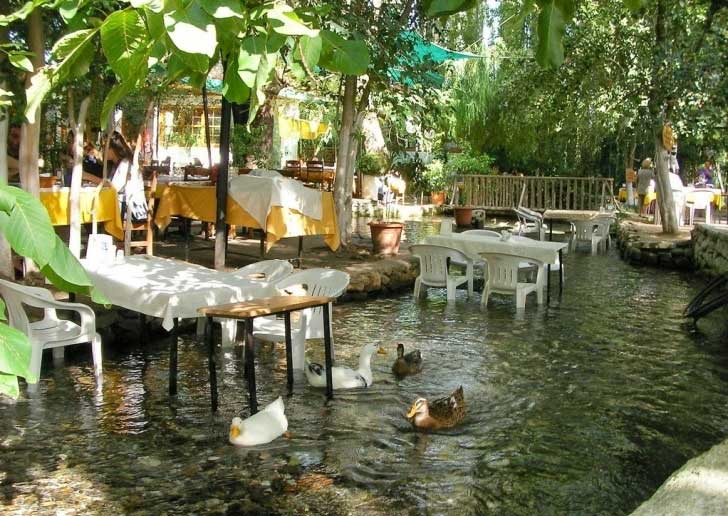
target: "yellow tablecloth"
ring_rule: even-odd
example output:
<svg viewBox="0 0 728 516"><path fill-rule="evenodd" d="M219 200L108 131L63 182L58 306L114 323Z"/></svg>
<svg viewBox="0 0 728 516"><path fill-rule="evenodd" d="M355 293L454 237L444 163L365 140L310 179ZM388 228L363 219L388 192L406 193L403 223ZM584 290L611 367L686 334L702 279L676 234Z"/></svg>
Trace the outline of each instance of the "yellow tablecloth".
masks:
<svg viewBox="0 0 728 516"><path fill-rule="evenodd" d="M266 222L266 251L281 238L300 236L323 235L326 243L331 250L338 249L340 242L332 192L322 192L322 220L316 220L305 216L296 210L277 206L272 207ZM215 186L194 186L173 184L166 187L160 196L154 223L163 230L170 222L174 215L214 223L216 219ZM228 196L227 211L227 224L256 228L260 228L259 224L236 202Z"/></svg>
<svg viewBox="0 0 728 516"><path fill-rule="evenodd" d="M712 204L716 206L719 209L723 209L724 205L724 201L720 189L713 189L713 197ZM646 194L644 202L645 206L649 205L652 201L657 199L657 195L656 192ZM626 202L627 198L626 188L622 187L619 191L618 198L621 202ZM692 191L686 191L686 202L692 202ZM635 197L637 200L637 194L635 188Z"/></svg>
<svg viewBox="0 0 728 516"><path fill-rule="evenodd" d="M118 240L123 240L123 228L115 188L104 188L100 191L96 217L97 222L103 222L105 231ZM43 189L40 193L40 199L48 212L53 225L70 225L70 211L69 206L70 188L65 187L52 191ZM96 187L84 187L81 192L80 200L81 218L82 223L89 223L93 221L91 211L93 199L96 192Z"/></svg>

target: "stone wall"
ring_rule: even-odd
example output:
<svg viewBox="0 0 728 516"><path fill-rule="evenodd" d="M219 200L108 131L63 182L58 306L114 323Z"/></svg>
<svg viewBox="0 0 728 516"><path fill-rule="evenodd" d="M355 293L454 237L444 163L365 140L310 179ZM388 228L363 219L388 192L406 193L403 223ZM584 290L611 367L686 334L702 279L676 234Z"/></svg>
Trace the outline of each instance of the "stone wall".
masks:
<svg viewBox="0 0 728 516"><path fill-rule="evenodd" d="M696 267L710 273L715 275L728 274L728 227L703 224L697 224L692 232L692 238L694 250Z"/></svg>
<svg viewBox="0 0 728 516"><path fill-rule="evenodd" d="M665 237L654 230L655 226L638 223L627 220L619 222L616 229L616 239L621 258L632 264L655 266L663 268L689 270L694 268L693 248L691 238L686 234L686 238Z"/></svg>
<svg viewBox="0 0 728 516"><path fill-rule="evenodd" d="M415 280L419 273L419 260L408 255L401 257L391 257L372 262L361 263L341 268L350 275L350 282L346 292L339 301L363 300L373 296L384 295L403 290L412 289Z"/></svg>

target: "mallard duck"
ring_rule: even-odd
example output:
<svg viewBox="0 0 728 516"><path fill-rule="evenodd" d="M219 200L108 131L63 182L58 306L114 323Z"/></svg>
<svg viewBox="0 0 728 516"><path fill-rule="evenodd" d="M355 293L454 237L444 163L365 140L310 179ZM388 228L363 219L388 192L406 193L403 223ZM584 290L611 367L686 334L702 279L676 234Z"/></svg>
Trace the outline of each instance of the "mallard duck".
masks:
<svg viewBox="0 0 728 516"><path fill-rule="evenodd" d="M426 398L418 398L412 405L406 417L412 424L416 428L434 430L455 426L463 420L465 416L465 403L462 385L451 394L451 395L428 402Z"/></svg>
<svg viewBox="0 0 728 516"><path fill-rule="evenodd" d="M332 380L334 389L347 389L364 387L365 388L373 385L373 377L370 364L371 358L374 354L386 354L386 352L381 346L374 344L367 344L361 349L359 360L359 366L356 370L346 367L336 366L332 368ZM317 363L310 363L306 360L305 373L309 384L314 387L326 387L326 372L325 367Z"/></svg>
<svg viewBox="0 0 728 516"><path fill-rule="evenodd" d="M422 367L422 357L419 350L414 350L404 355L404 347L401 343L397 345L397 357L392 367L393 372L397 377L402 377L420 372Z"/></svg>
<svg viewBox="0 0 728 516"><path fill-rule="evenodd" d="M288 427L288 422L284 413L285 407L282 398L278 397L275 401L270 404L254 415L244 420L238 417L233 418L230 428L229 435L229 440L231 444L239 446L253 446L268 443L274 440L286 432Z"/></svg>

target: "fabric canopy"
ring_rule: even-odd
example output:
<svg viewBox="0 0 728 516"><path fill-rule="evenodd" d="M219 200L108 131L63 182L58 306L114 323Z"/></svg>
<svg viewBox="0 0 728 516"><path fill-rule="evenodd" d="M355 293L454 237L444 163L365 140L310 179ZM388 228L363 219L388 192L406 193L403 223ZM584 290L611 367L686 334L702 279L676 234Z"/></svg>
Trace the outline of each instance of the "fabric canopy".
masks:
<svg viewBox="0 0 728 516"><path fill-rule="evenodd" d="M282 116L278 118L279 126L279 133L282 138L314 139L325 134L328 129L328 124L321 122L298 119L290 118Z"/></svg>

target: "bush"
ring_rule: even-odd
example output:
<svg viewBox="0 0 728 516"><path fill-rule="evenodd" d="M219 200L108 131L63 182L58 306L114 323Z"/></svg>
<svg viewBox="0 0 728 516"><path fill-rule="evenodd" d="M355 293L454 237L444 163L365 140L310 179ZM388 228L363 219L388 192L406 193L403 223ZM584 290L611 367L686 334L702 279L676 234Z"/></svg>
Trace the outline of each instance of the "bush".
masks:
<svg viewBox="0 0 728 516"><path fill-rule="evenodd" d="M424 167L423 179L422 183L423 191L428 192L441 192L446 190L451 180L451 176L445 170L443 163L439 160L433 160Z"/></svg>
<svg viewBox="0 0 728 516"><path fill-rule="evenodd" d="M382 174L386 165L386 160L382 154L364 153L357 158L356 167L357 171L365 175L372 175L377 176Z"/></svg>
<svg viewBox="0 0 728 516"><path fill-rule="evenodd" d="M491 167L495 159L486 154L477 155L461 154L450 158L444 166L445 171L447 176L462 175L487 175L492 173Z"/></svg>

